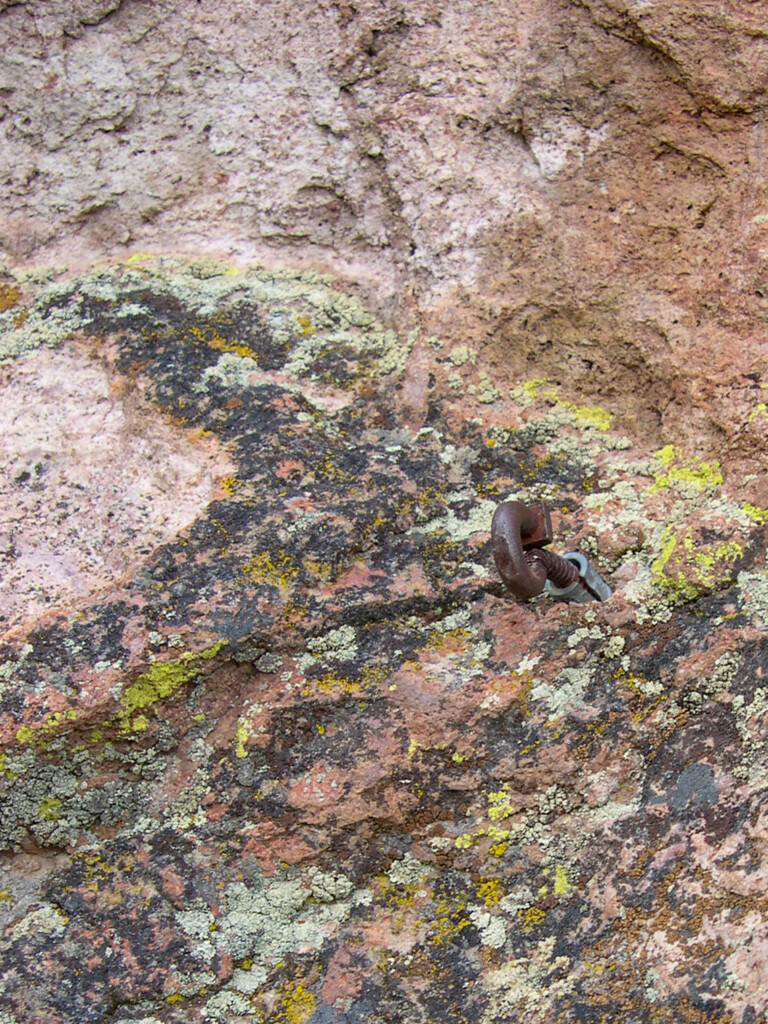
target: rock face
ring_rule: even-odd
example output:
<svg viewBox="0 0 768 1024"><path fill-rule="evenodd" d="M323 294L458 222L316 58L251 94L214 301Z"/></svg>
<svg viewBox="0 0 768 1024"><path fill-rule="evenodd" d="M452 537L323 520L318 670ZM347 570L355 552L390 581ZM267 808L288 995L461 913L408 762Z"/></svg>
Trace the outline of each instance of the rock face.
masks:
<svg viewBox="0 0 768 1024"><path fill-rule="evenodd" d="M734 460L755 460L755 438L740 429L754 380L765 368L766 269L763 248L768 215L764 133L768 18L758 2L725 5L709 0L673 5L657 0L508 0L494 4L414 2L241 3L225 16L215 0L29 2L0 4L4 39L0 243L14 260L41 255L83 260L149 247L188 249L330 270L359 286L392 326L421 326L479 349L484 370L507 383L519 375L548 377L617 411L626 427L716 448L724 432L735 439Z"/></svg>
<svg viewBox="0 0 768 1024"><path fill-rule="evenodd" d="M269 272L177 259L142 259L43 284L21 274L4 321L10 392L31 374L58 357L81 361L70 390L86 404L79 380L108 379L112 395L135 394L167 424L154 432L154 465L163 468L182 449L193 481L219 467L218 491L188 522L200 492L177 477L179 526L139 559L153 521L129 549L124 520L102 520L102 549L123 545L126 564L77 602L54 593L48 614L39 614L40 582L17 588L18 624L6 634L2 672L4 905L3 992L11 1021L406 1021L591 1020L642 1017L650 1006L661 1018L751 1020L766 1007L760 972L766 944L764 788L768 594L764 563L766 509L728 494L717 461L689 461L671 444L654 453L611 429L611 415L531 380L504 398L490 390L458 393L456 365L466 354L414 333L400 338L315 274ZM490 571L489 526L495 503L510 492L546 499L557 509L559 542L592 553L617 592L604 606L514 605ZM23 511L31 488L42 508L67 507L72 460L64 447L49 452L43 469L11 478ZM423 347L443 365L430 388L446 399L430 425L413 426L410 396ZM131 465L85 479L85 497L119 508ZM134 486L152 500L152 477Z"/></svg>
<svg viewBox="0 0 768 1024"><path fill-rule="evenodd" d="M717 1021L752 1024L766 1013L768 616L763 229L768 221L762 141L768 23L760 4L537 0L505 4L32 2L0 3L4 119L0 371L3 387L0 487L0 830L0 1024L243 1022L298 1024ZM583 550L615 590L605 605L515 604L494 574L488 533L495 506L507 497L550 503L559 550Z"/></svg>

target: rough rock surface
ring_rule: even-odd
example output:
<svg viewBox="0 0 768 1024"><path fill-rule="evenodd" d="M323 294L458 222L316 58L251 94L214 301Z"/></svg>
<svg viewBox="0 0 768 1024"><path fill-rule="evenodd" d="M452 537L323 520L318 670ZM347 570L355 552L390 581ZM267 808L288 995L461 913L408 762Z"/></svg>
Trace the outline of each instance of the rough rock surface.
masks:
<svg viewBox="0 0 768 1024"><path fill-rule="evenodd" d="M0 487L0 1024L189 1024L346 1024L667 1021L756 1023L768 1014L768 623L764 241L768 176L763 149L768 21L761 3L553 0L493 3L236 3L118 0L0 2L1 172L0 371L3 387ZM515 604L493 573L488 531L495 504L509 496L550 502L559 548L585 551L616 591L605 605Z"/></svg>
<svg viewBox="0 0 768 1024"><path fill-rule="evenodd" d="M764 565L766 509L725 488L717 461L688 460L671 444L653 452L614 430L604 408L574 404L537 379L505 395L455 385L457 354L438 337L396 336L318 275L242 270L208 260L144 259L42 283L28 275L5 285L16 298L2 316L11 375L52 350L73 353L115 393L142 395L205 467L226 451L233 467L198 515L102 592L62 603L5 634L2 675L3 994L9 1021L445 1021L583 1021L626 1019L753 1021L768 1008L762 973L768 946L765 802L768 586ZM617 592L604 606L514 605L491 573L488 526L495 503L510 493L553 503L560 542L590 552ZM443 374L427 383L444 401L428 426L409 423L409 395L426 349ZM42 504L54 505L63 485L55 454L34 481ZM34 479L19 476L14 484L22 497Z"/></svg>
<svg viewBox="0 0 768 1024"><path fill-rule="evenodd" d="M418 326L478 349L481 368L502 381L546 375L614 410L628 429L655 432L660 445L673 433L717 451L727 433L736 475L756 469L750 437L741 431L754 380L766 365L768 177L765 138L768 15L762 2L707 0L514 0L437 3L433 0L347 0L240 2L225 12L217 0L29 0L1 4L0 245L10 257L92 262L95 253L119 256L142 247L202 251L332 271L365 290L369 307L400 329Z"/></svg>

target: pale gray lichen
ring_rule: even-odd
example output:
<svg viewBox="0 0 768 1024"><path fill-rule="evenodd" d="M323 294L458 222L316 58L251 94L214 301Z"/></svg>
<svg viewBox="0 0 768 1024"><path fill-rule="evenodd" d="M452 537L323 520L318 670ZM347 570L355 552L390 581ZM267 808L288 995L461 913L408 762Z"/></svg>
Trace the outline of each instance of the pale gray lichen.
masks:
<svg viewBox="0 0 768 1024"><path fill-rule="evenodd" d="M429 519L425 522L416 524L408 531L410 535L443 533L451 540L457 543L463 542L479 533L487 533L497 502L486 499L479 499L473 494L464 491L453 493L445 500L449 503L464 504L469 498L474 502L466 515L458 516L450 507L445 515Z"/></svg>
<svg viewBox="0 0 768 1024"><path fill-rule="evenodd" d="M180 831L189 828L196 822L204 820L205 816L202 806L202 802L210 789L210 777L209 772L205 766L201 764L193 773L187 786L185 786L174 800L167 812L167 822ZM196 753L202 755L207 762L206 754L212 749L207 745L197 748Z"/></svg>
<svg viewBox="0 0 768 1024"><path fill-rule="evenodd" d="M10 935L13 941L17 941L23 937L29 935L36 937L45 936L61 936L66 929L67 917L57 908L48 903L45 903L23 917L11 930Z"/></svg>
<svg viewBox="0 0 768 1024"><path fill-rule="evenodd" d="M711 676L700 681L700 688L707 694L714 695L728 690L735 677L741 661L741 657L737 652L729 651L718 657L714 664Z"/></svg>
<svg viewBox="0 0 768 1024"><path fill-rule="evenodd" d="M29 655L33 652L34 648L29 644L25 644L20 649L16 658L8 659L0 664L0 699L8 692L15 692L17 687L16 678L19 672Z"/></svg>
<svg viewBox="0 0 768 1024"><path fill-rule="evenodd" d="M481 373L479 376L479 383L476 388L478 402L482 404L492 404L502 397L502 392L496 387L493 384L489 377L485 374Z"/></svg>
<svg viewBox="0 0 768 1024"><path fill-rule="evenodd" d="M5 758L2 770L4 789L3 799L4 809L0 826L0 849L16 849L27 834L32 834L41 844L58 846L76 842L85 831L97 824L110 826L134 818L147 798L147 783L136 777L128 780L111 780L92 788L89 783L96 770L93 757L86 751L69 752L63 764L54 754L57 744L50 744L47 753L30 748L10 753Z"/></svg>
<svg viewBox="0 0 768 1024"><path fill-rule="evenodd" d="M339 628L331 630L323 636L308 639L306 645L309 653L300 657L298 662L301 670L305 671L319 661L324 662L347 662L352 661L358 656L358 647L354 628L347 624Z"/></svg>
<svg viewBox="0 0 768 1024"><path fill-rule="evenodd" d="M41 296L26 312L26 317L20 317L17 310L13 309L0 313L0 362L24 356L42 347L56 347L75 332L83 328L89 321L80 314L79 306L61 308L48 306Z"/></svg>
<svg viewBox="0 0 768 1024"><path fill-rule="evenodd" d="M134 1016L129 1017L121 1017L115 1018L114 1024L164 1024L159 1018L152 1016L146 1016L138 1018ZM1 1017L0 1019L0 1024L3 1024Z"/></svg>
<svg viewBox="0 0 768 1024"><path fill-rule="evenodd" d="M753 624L760 629L768 624L768 576L767 572L741 571L736 578L741 597L741 602L744 612L751 615Z"/></svg>
<svg viewBox="0 0 768 1024"><path fill-rule="evenodd" d="M613 659L620 656L625 647L625 641L623 637L617 634L611 637L603 647L600 652L601 656L607 660Z"/></svg>
<svg viewBox="0 0 768 1024"><path fill-rule="evenodd" d="M477 358L477 354L476 350L465 344L457 344L449 350L447 358L455 367L460 367L468 363L474 364Z"/></svg>
<svg viewBox="0 0 768 1024"><path fill-rule="evenodd" d="M357 361L365 355L364 373L401 374L418 334L414 330L403 340L377 322L356 299L333 290L331 279L315 273L254 267L237 268L204 256L187 263L179 256L135 255L122 264L96 268L84 274L59 281L27 281L36 291L25 307L14 306L0 314L0 360L14 358L44 345L55 347L92 322L83 314L83 298L112 303L117 321L144 311L144 304L135 302L129 293L148 290L157 295L173 297L202 318L219 312L223 303L245 299L268 306L266 314L277 343L285 342L289 350L285 374L313 377L315 360L328 349L345 350ZM218 372L225 380L248 373L247 365L237 362L237 353L224 353L235 358L221 361ZM240 358L255 366L255 361L241 354Z"/></svg>
<svg viewBox="0 0 768 1024"><path fill-rule="evenodd" d="M176 913L179 926L193 941L193 956L208 964L217 954L228 953L236 961L250 961L249 966L238 974L235 986L241 992L252 992L266 980L268 970L290 951L320 949L330 929L345 920L357 900L352 883L339 872L323 872L314 867L303 877L286 870L278 872L269 879L258 877L247 882L233 882L222 893L221 916L215 919L209 908L198 899L186 909Z"/></svg>
<svg viewBox="0 0 768 1024"><path fill-rule="evenodd" d="M532 686L529 693L529 699L533 701L541 701L546 705L549 719L559 719L569 712L578 711L584 707L584 695L592 679L592 670L588 665L575 668L564 668L552 682L539 681Z"/></svg>
<svg viewBox="0 0 768 1024"><path fill-rule="evenodd" d="M429 868L423 864L410 853L406 853L404 857L393 862L387 873L392 884L398 886L419 886L423 885L429 873Z"/></svg>
<svg viewBox="0 0 768 1024"><path fill-rule="evenodd" d="M525 957L508 960L501 967L487 971L485 978L489 1002L479 1024L495 1024L500 1020L542 1020L542 991L546 990L548 996L554 999L563 998L572 991L577 982L577 974L570 970L571 960L566 956L552 957L557 940L554 935L537 943L532 953Z"/></svg>
<svg viewBox="0 0 768 1024"><path fill-rule="evenodd" d="M475 906L467 908L470 919L477 929L479 934L481 943L486 946L495 949L499 949L504 946L506 939L506 926L504 921L501 917L493 916L483 908Z"/></svg>
<svg viewBox="0 0 768 1024"><path fill-rule="evenodd" d="M205 1005L205 1017L209 1020L223 1024L228 1024L238 1017L242 1017L247 1015L247 1019L253 1019L251 1003L239 993L226 988L213 995Z"/></svg>

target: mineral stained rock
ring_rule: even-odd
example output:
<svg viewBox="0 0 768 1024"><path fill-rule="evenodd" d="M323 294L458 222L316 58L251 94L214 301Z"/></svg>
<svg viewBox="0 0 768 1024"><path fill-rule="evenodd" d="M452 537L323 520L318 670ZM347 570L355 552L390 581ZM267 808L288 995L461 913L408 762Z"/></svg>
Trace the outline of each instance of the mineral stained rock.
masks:
<svg viewBox="0 0 768 1024"><path fill-rule="evenodd" d="M768 577L765 562L768 517L764 146L768 19L760 3L583 0L256 2L0 0L0 248L0 818L0 1024L518 1024L710 1021L753 1024L768 1015ZM558 550L583 550L615 591L604 605L515 604L494 573L488 534L495 505L508 498L551 505Z"/></svg>
<svg viewBox="0 0 768 1024"><path fill-rule="evenodd" d="M764 808L768 656L764 508L726 487L716 460L690 460L671 443L653 452L613 429L608 411L564 399L555 387L535 378L498 398L451 388L458 354L438 337L398 336L319 275L145 256L73 276L18 275L3 320L8 392L55 359L79 363L72 394L125 396L165 423L152 428L151 462L159 474L182 452L187 472L174 478L177 503L129 539L125 528L140 502L100 528L125 549L124 565L96 564L88 593L57 593L68 564L50 549L51 581L20 577L2 651L2 885L4 1022L359 1021L572 1021L629 1019L750 1021L767 1009L761 971L767 946ZM551 502L561 544L588 552L617 592L605 605L514 604L491 571L489 528L494 506L508 495ZM68 511L70 450L64 439L39 470L10 476L5 488L18 494L20 535L31 489L42 508ZM122 474L103 469L82 482L83 506L105 491L118 509L133 466L151 500L154 479L137 454ZM444 399L427 426L410 423L408 378L426 360L436 369L426 386Z"/></svg>

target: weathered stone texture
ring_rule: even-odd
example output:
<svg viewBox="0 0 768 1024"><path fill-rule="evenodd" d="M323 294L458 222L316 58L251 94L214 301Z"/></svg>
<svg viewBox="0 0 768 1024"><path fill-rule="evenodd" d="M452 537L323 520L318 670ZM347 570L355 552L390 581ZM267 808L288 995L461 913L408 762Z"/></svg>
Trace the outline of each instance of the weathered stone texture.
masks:
<svg viewBox="0 0 768 1024"><path fill-rule="evenodd" d="M494 375L506 380L532 363L544 374L601 399L644 430L678 431L701 442L735 430L744 375L764 368L766 167L764 154L766 14L761 3L630 3L623 0L530 0L500 3L237 3L224 14L217 2L20 3L3 6L2 241L9 255L114 253L144 247L204 249L325 267L354 281L392 321L429 322L444 335L476 344ZM738 437L738 456L752 460L754 451Z"/></svg>
<svg viewBox="0 0 768 1024"><path fill-rule="evenodd" d="M160 467L182 450L209 474L226 450L214 498L149 552L114 525L112 539L127 552L124 572L74 601L62 593L50 612L5 634L0 681L3 995L9 1022L250 1021L256 1022L543 1021L642 1019L753 1021L767 1009L759 968L766 945L764 789L768 594L764 560L767 510L724 482L718 461L689 459L671 443L658 450L613 431L607 410L574 403L539 379L508 392L473 383L472 351L415 333L399 337L318 275L144 257L74 277L15 277L2 318L11 384L56 359L72 361L71 388L98 369L115 395L141 395L146 414L167 420L153 435ZM554 503L560 543L590 552L617 592L605 606L514 605L492 575L488 531L493 508L510 493ZM67 450L53 450L46 472L9 480L23 498L32 481L52 508L68 498ZM413 426L409 387L425 351L434 353L432 422ZM93 474L80 486L97 506L102 484ZM148 508L154 501L151 475L137 488ZM107 467L118 500L126 479ZM107 434L117 460L126 449Z"/></svg>
<svg viewBox="0 0 768 1024"><path fill-rule="evenodd" d="M2 382L0 497L0 1024L412 1024L591 1024L626 1021L754 1024L768 1014L768 821L768 626L764 231L768 222L764 141L766 16L761 3L528 0L492 3L265 2L1 2L0 371ZM616 592L604 605L514 604L493 571L488 533L495 504L511 496L553 506L558 550L584 550Z"/></svg>

